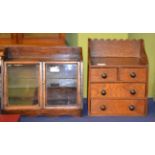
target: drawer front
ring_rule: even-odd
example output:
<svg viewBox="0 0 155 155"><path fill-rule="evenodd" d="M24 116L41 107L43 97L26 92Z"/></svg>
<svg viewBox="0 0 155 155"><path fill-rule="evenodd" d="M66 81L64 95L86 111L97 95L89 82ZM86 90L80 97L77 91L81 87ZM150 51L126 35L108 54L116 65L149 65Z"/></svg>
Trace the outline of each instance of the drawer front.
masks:
<svg viewBox="0 0 155 155"><path fill-rule="evenodd" d="M133 82L146 82L147 78L147 69L145 68L122 68L120 69L119 70L119 77L120 81Z"/></svg>
<svg viewBox="0 0 155 155"><path fill-rule="evenodd" d="M92 69L90 70L91 82L102 82L107 81L105 82L110 81L116 81L117 79L117 69L115 68L99 68L95 69Z"/></svg>
<svg viewBox="0 0 155 155"><path fill-rule="evenodd" d="M91 88L90 92L91 94L91 98L130 98L128 99L133 98L144 98L146 96L145 85L146 84L138 83L140 84L130 83L116 83L112 84L114 83L97 84L93 83L92 85L91 83Z"/></svg>
<svg viewBox="0 0 155 155"><path fill-rule="evenodd" d="M91 102L91 115L97 116L108 115L145 115L147 110L146 105L146 100L100 100L92 99Z"/></svg>

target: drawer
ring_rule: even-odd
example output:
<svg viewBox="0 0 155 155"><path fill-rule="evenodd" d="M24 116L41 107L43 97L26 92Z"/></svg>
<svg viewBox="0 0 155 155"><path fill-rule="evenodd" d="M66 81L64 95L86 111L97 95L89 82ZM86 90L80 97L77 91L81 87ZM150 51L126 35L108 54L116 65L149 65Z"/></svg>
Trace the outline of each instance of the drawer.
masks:
<svg viewBox="0 0 155 155"><path fill-rule="evenodd" d="M146 82L147 78L147 69L145 68L122 68L120 69L119 70L119 77L120 81L133 82Z"/></svg>
<svg viewBox="0 0 155 155"><path fill-rule="evenodd" d="M91 102L91 115L97 116L108 115L139 115L145 115L147 110L146 102L148 101L144 100L104 100L92 99Z"/></svg>
<svg viewBox="0 0 155 155"><path fill-rule="evenodd" d="M96 83L92 83L90 87L91 98L144 98L146 96L145 85L146 84L140 83L108 83L102 84Z"/></svg>
<svg viewBox="0 0 155 155"><path fill-rule="evenodd" d="M116 81L117 79L117 69L115 68L95 68L97 69L92 69L90 70L91 82L102 82L107 81L105 82L110 81Z"/></svg>

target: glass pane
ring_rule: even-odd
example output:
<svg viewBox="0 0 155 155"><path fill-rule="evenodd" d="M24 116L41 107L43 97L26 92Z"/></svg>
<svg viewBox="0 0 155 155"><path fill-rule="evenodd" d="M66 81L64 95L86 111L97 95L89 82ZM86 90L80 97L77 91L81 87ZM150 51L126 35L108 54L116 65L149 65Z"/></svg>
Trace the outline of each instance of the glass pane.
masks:
<svg viewBox="0 0 155 155"><path fill-rule="evenodd" d="M58 64L60 65L54 64L48 64L46 67L46 73L48 78L57 79L62 79L60 78L67 79L76 79L77 75L77 65L75 64Z"/></svg>
<svg viewBox="0 0 155 155"><path fill-rule="evenodd" d="M57 33L24 33L24 37L27 38L59 38L59 34Z"/></svg>
<svg viewBox="0 0 155 155"><path fill-rule="evenodd" d="M11 38L11 34L9 33L0 33L0 38Z"/></svg>
<svg viewBox="0 0 155 155"><path fill-rule="evenodd" d="M7 65L8 75L8 101L10 105L35 105L39 103L38 98L38 77L39 66L38 64L34 65L28 64L9 64Z"/></svg>
<svg viewBox="0 0 155 155"><path fill-rule="evenodd" d="M50 64L46 65L46 85L47 97L46 95L47 101L46 100L47 106L58 105L72 105L76 104L77 100L77 64Z"/></svg>

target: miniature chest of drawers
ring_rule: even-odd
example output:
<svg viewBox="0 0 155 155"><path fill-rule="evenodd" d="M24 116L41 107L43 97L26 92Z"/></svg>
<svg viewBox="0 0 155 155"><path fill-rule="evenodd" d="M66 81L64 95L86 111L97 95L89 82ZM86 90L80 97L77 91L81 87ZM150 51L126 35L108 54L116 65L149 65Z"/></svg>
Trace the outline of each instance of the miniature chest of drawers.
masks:
<svg viewBox="0 0 155 155"><path fill-rule="evenodd" d="M95 39L93 40L89 39L89 56L88 83L88 107L89 115L94 116L113 115L113 116L117 115L132 116L142 116L147 114L147 98L148 76L148 62L146 54L144 48L143 40L99 40Z"/></svg>

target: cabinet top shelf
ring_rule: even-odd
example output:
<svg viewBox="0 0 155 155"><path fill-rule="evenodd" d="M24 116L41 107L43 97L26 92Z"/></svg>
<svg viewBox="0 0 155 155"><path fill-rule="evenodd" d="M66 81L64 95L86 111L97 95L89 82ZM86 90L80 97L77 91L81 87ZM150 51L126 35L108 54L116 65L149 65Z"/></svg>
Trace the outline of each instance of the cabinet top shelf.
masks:
<svg viewBox="0 0 155 155"><path fill-rule="evenodd" d="M29 61L33 59L34 60L44 61L48 60L57 61L81 61L82 59L82 51L80 47L76 47L58 46L53 46L55 47L50 46L46 47L48 46L42 47L44 46L12 46L14 47L9 47L4 49L3 51L4 55L4 60L6 61L15 60L24 61L29 60Z"/></svg>

